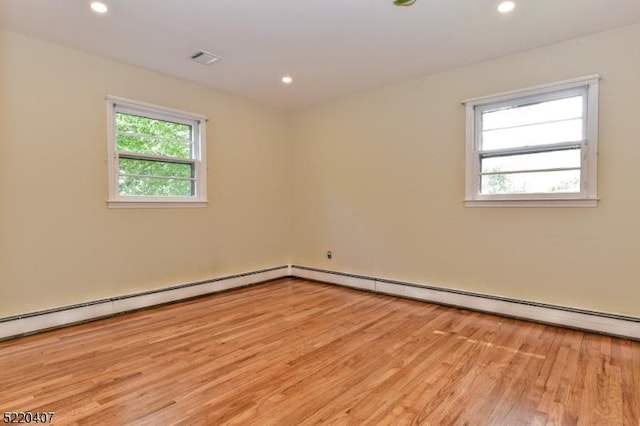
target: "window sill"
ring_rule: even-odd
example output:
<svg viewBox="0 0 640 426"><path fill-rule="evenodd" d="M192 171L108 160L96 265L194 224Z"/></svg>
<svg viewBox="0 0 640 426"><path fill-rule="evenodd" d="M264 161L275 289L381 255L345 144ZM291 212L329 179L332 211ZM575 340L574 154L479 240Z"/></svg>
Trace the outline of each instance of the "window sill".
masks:
<svg viewBox="0 0 640 426"><path fill-rule="evenodd" d="M496 199L474 200L464 200L465 207L494 207L527 208L547 207L556 208L568 208L579 207L590 208L597 207L599 199L560 199L556 198L554 199Z"/></svg>
<svg viewBox="0 0 640 426"><path fill-rule="evenodd" d="M107 201L108 208L133 208L137 209L150 208L202 208L208 206L208 201L120 201L122 200L114 201Z"/></svg>

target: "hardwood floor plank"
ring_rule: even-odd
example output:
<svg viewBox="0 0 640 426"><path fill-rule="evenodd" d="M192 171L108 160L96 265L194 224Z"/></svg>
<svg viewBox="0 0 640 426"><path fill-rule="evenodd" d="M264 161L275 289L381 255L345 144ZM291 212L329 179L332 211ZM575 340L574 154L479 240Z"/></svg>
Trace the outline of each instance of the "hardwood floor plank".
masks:
<svg viewBox="0 0 640 426"><path fill-rule="evenodd" d="M640 425L640 342L581 332L296 279L283 279L266 284L222 293L0 343L0 411L55 411L54 424L105 425L209 425L213 424L308 425L322 424L457 425L496 424L521 425Z"/></svg>

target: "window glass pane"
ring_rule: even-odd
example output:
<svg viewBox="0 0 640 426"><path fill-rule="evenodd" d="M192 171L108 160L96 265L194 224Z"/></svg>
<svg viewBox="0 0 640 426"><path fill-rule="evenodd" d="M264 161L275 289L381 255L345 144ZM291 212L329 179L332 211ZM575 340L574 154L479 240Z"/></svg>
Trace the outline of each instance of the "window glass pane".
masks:
<svg viewBox="0 0 640 426"><path fill-rule="evenodd" d="M194 183L190 180L164 179L160 178L135 177L130 176L119 176L119 194L126 196L156 196L161 197L165 196L184 197L190 197L194 195Z"/></svg>
<svg viewBox="0 0 640 426"><path fill-rule="evenodd" d="M193 164L185 164L154 161L142 160L136 159L120 158L119 161L120 173L124 174L161 176L191 178L193 175L192 171L193 169Z"/></svg>
<svg viewBox="0 0 640 426"><path fill-rule="evenodd" d="M145 137L141 137L121 134L117 136L117 151L121 151L143 154L159 155L167 157L172 157L184 159L188 159L192 158L192 145L164 140L150 139Z"/></svg>
<svg viewBox="0 0 640 426"><path fill-rule="evenodd" d="M503 109L487 111L482 114L482 129L487 130L518 126L527 125L559 120L565 120L575 118L583 117L583 97L580 95L567 98L543 102L527 105L508 107Z"/></svg>
<svg viewBox="0 0 640 426"><path fill-rule="evenodd" d="M487 150L500 149L540 145L564 142L582 141L583 137L583 130L582 119L576 119L517 127L495 130L483 131L481 135L481 150Z"/></svg>
<svg viewBox="0 0 640 426"><path fill-rule="evenodd" d="M191 126L186 124L171 122L133 115L120 113L116 113L116 127L118 132L127 133L132 133L148 135L171 139L178 141L188 142L191 141Z"/></svg>
<svg viewBox="0 0 640 426"><path fill-rule="evenodd" d="M509 155L496 157L492 157L481 159L481 173L496 172L502 172L543 169L581 167L580 148L573 149L536 153L517 155Z"/></svg>
<svg viewBox="0 0 640 426"><path fill-rule="evenodd" d="M539 193L576 193L580 192L580 170L571 170L569 171L537 172L511 174L507 173L503 174L489 175L481 176L481 194L516 194Z"/></svg>
<svg viewBox="0 0 640 426"><path fill-rule="evenodd" d="M184 124L121 113L116 113L117 145L118 150L136 153L157 155L181 158L192 158L192 126Z"/></svg>

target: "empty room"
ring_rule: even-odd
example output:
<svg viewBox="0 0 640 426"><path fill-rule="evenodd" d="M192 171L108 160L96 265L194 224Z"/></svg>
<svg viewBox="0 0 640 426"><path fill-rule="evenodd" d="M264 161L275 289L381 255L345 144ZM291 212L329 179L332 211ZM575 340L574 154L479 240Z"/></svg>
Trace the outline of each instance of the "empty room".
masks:
<svg viewBox="0 0 640 426"><path fill-rule="evenodd" d="M0 415L4 424L117 425L640 425L640 121L635 97L640 95L640 2L636 0L220 0L0 0Z"/></svg>

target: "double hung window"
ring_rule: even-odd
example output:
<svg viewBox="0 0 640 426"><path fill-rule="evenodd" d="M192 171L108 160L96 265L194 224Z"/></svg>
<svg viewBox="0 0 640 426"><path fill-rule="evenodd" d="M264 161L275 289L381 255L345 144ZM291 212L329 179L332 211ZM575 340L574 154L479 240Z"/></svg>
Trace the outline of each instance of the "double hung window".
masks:
<svg viewBox="0 0 640 426"><path fill-rule="evenodd" d="M205 124L206 120L202 116L114 97L108 97L110 194L109 203L111 207L163 207L196 206L206 203Z"/></svg>
<svg viewBox="0 0 640 426"><path fill-rule="evenodd" d="M524 90L467 101L467 135L466 204L472 206L594 206L597 201L597 112L598 76L593 76Z"/></svg>

